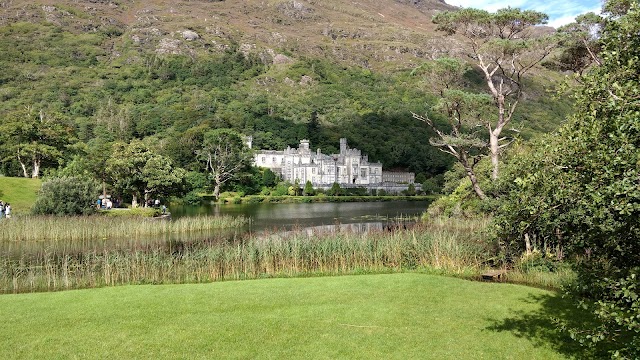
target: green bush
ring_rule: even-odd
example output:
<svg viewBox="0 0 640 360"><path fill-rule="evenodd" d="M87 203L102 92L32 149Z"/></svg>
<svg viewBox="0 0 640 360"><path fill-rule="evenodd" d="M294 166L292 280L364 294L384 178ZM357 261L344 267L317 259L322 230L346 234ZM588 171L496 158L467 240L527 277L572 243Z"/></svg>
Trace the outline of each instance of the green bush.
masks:
<svg viewBox="0 0 640 360"><path fill-rule="evenodd" d="M640 10L635 2L611 0L606 3L611 16L604 20L600 41L602 61L581 78L581 85L576 91L576 112L558 132L523 150L506 166L499 190L503 193L496 219L500 239L511 257L516 258L534 238L539 246L555 249L575 259L576 280L569 292L582 308L591 309L598 318L598 323L567 327L573 338L599 355L606 353L613 357L635 359L640 358L640 268L640 131L638 91L640 87L640 36Z"/></svg>
<svg viewBox="0 0 640 360"><path fill-rule="evenodd" d="M55 215L59 216L70 215L88 215L96 212L95 202L100 192L100 186L96 180L79 177L60 177L44 182L33 207L32 212L37 215Z"/></svg>
<svg viewBox="0 0 640 360"><path fill-rule="evenodd" d="M198 191L193 190L193 191L188 192L183 198L184 202L190 205L198 205L202 202L202 198Z"/></svg>

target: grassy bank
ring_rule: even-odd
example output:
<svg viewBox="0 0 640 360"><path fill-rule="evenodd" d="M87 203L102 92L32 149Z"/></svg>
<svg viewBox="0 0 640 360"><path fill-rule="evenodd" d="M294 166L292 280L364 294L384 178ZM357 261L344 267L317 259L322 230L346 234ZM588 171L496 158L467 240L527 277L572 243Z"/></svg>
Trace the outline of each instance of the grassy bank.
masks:
<svg viewBox="0 0 640 360"><path fill-rule="evenodd" d="M566 315L574 310L553 292L515 285L471 282L453 278L416 274L395 274L294 279L281 279L189 285L119 287L54 293L0 295L0 357L7 359L83 358L90 359L152 358L157 359L192 358L275 358L298 359L320 358L397 359L562 359L580 355L552 325L549 309Z"/></svg>
<svg viewBox="0 0 640 360"><path fill-rule="evenodd" d="M41 186L41 180L39 179L4 177L0 176L0 200L10 203L15 214L28 213L35 202Z"/></svg>

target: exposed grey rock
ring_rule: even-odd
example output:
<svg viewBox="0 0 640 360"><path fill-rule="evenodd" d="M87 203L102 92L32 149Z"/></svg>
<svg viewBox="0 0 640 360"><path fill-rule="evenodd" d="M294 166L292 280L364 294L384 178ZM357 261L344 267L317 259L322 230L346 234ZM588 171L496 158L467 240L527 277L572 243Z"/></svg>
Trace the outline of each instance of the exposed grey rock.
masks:
<svg viewBox="0 0 640 360"><path fill-rule="evenodd" d="M164 38L160 40L160 41L157 48L156 49L156 53L161 54L179 54L181 53L180 48L180 41L175 39L168 38Z"/></svg>
<svg viewBox="0 0 640 360"><path fill-rule="evenodd" d="M273 58L273 63L276 64L287 64L293 62L291 58L287 57L286 55L280 54L276 54Z"/></svg>
<svg viewBox="0 0 640 360"><path fill-rule="evenodd" d="M308 85L313 85L313 78L309 77L311 76L304 75L301 77L300 84L301 85L305 86Z"/></svg>
<svg viewBox="0 0 640 360"><path fill-rule="evenodd" d="M201 37L195 32L190 30L186 30L182 32L182 34L183 38L188 41L191 41L199 39Z"/></svg>
<svg viewBox="0 0 640 360"><path fill-rule="evenodd" d="M311 19L315 17L314 13L316 13L314 9L305 5L299 1L292 0L284 3L279 4L277 8L281 13L288 17L292 19L299 20L306 20Z"/></svg>

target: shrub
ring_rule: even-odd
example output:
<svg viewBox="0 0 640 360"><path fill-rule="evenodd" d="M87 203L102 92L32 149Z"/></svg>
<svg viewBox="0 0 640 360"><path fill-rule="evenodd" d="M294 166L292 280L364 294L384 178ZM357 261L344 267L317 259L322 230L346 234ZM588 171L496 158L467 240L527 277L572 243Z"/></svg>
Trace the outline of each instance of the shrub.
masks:
<svg viewBox="0 0 640 360"><path fill-rule="evenodd" d="M185 196L184 195L183 201L188 204L191 205L198 205L202 202L202 198L196 190L188 192Z"/></svg>
<svg viewBox="0 0 640 360"><path fill-rule="evenodd" d="M60 177L44 182L34 205L32 212L38 215L55 215L59 216L70 215L87 215L96 212L95 202L100 191L100 186L96 180L79 177Z"/></svg>
<svg viewBox="0 0 640 360"><path fill-rule="evenodd" d="M575 90L576 112L557 133L537 143L507 166L511 169L501 179L504 194L496 218L501 240L514 257L530 244L528 240L535 239L549 248L559 248L578 260L575 264L577 279L570 292L582 308L591 309L598 319L598 324L586 324L569 328L572 337L599 354L606 352L617 358L640 358L640 297L638 293L640 270L640 155L640 104L638 98L640 63L640 11L636 2L611 0L605 4L611 16L604 20L600 40L600 63L582 77L580 87Z"/></svg>

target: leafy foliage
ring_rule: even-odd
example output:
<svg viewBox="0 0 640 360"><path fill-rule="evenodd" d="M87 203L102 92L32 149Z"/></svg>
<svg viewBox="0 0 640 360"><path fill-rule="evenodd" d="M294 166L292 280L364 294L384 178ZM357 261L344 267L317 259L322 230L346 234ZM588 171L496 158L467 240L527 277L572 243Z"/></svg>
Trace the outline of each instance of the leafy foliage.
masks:
<svg viewBox="0 0 640 360"><path fill-rule="evenodd" d="M31 107L10 113L0 126L0 137L3 141L3 145L0 151L2 162L16 162L21 166L23 177L40 177L40 170L42 166L51 166L59 161L65 148L73 139L73 129L68 122L59 114L44 114L41 110L38 115Z"/></svg>
<svg viewBox="0 0 640 360"><path fill-rule="evenodd" d="M140 197L144 197L145 201L152 195L161 196L176 193L175 188L181 185L185 173L182 169L174 167L171 160L150 150L143 142L135 140L128 144L118 143L113 144L113 156L106 161L107 173L117 191L121 194L132 196L134 204Z"/></svg>
<svg viewBox="0 0 640 360"><path fill-rule="evenodd" d="M32 211L36 215L55 215L59 216L70 215L86 215L94 213L96 209L94 204L100 191L100 186L95 180L81 177L63 177L59 178L54 178L43 183Z"/></svg>
<svg viewBox="0 0 640 360"><path fill-rule="evenodd" d="M591 69L581 80L583 84L576 94L577 112L557 134L536 144L522 157L513 159L510 174L503 185L508 191L502 202L497 219L500 233L513 254L523 251L527 238L551 249L560 249L577 258L576 269L578 277L570 292L585 306L593 310L600 322L595 326L570 329L575 338L598 351L610 351L611 355L624 358L637 358L640 354L640 300L638 292L638 266L640 262L640 147L640 78L640 39L636 36L640 30L640 10L637 2L611 1L606 5L616 9L616 15L606 18L601 37L601 64ZM626 9L623 15L619 9Z"/></svg>
<svg viewBox="0 0 640 360"><path fill-rule="evenodd" d="M345 137L372 160L382 162L385 168L402 168L432 177L449 169L453 161L423 140L434 136L433 132L411 119L411 112L423 112L432 106L433 98L424 98L417 88L417 78L409 76L410 70L394 66L386 69L366 68L332 60L319 54L298 52L288 41L275 51L286 53L288 58L284 63L272 63L273 56L259 47L248 50L237 43L239 35L227 33L221 43L202 42L200 47L185 43L175 52L161 54L155 46L153 35L143 40L145 29L129 28L106 15L98 15L74 2L62 1L46 8L30 4L16 16L25 21L10 21L0 27L0 117L4 120L18 118L27 106L33 114L42 113L64 125L63 137L44 153L41 163L44 174L53 173L56 167L69 167L69 174L89 174L113 187L104 170L112 142L127 144L137 139L153 145L153 152L171 159L175 167L204 172L195 154L201 147L206 131L225 128L254 137L254 147L265 149L281 149L298 144L300 139L307 138L325 153L335 152L339 137ZM13 145L24 143L17 134L1 130L3 158L1 173L9 176L24 175L25 171L15 155ZM229 181L229 189L237 187L248 193L262 191L259 181L252 183L253 176L245 173ZM540 112L558 121L562 115L553 104L546 104ZM33 175L31 161L23 163ZM131 10L118 7L119 16ZM9 8L23 5L11 3Z"/></svg>
<svg viewBox="0 0 640 360"><path fill-rule="evenodd" d="M240 172L249 168L252 160L251 153L245 144L242 136L238 133L230 129L217 129L205 133L202 149L198 151L198 157L205 165L205 169L211 176L213 180L214 190L213 194L217 199L220 195L220 191L222 186L235 177L237 177Z"/></svg>
<svg viewBox="0 0 640 360"><path fill-rule="evenodd" d="M467 56L480 69L489 93L493 100L494 116L483 120L488 131L489 149L493 168L492 179L497 180L499 173L499 157L503 149L510 144L509 137L501 135L513 118L518 105L523 98L526 75L539 63L547 57L555 47L557 42L554 36L535 35L534 26L546 23L548 16L540 12L508 7L492 13L483 10L471 9L462 9L458 11L437 13L432 20L438 25L438 29L450 35L457 34L462 36L468 44ZM485 197L476 190L480 198Z"/></svg>

